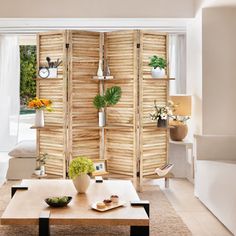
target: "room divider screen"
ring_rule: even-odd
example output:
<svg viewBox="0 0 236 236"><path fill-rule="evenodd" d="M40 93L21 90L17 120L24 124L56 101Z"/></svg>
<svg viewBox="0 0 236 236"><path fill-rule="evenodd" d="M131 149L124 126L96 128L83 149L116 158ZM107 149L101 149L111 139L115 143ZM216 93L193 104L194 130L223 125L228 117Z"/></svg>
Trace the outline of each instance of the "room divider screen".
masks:
<svg viewBox="0 0 236 236"><path fill-rule="evenodd" d="M103 159L107 160L108 171L113 177L126 178L132 179L136 185L138 176L142 184L143 177L153 177L155 168L160 167L168 162L168 128L157 128L155 123L149 121L148 115L152 110L154 99L161 105L166 105L168 98L168 88L169 78L153 79L148 65L149 59L152 55L162 56L168 60L168 34L133 30L108 32L104 33L72 30L58 32L42 33L38 34L38 67L46 65L46 57L50 57L53 61L59 59L63 61L59 68L57 78L37 79L37 96L53 100L53 112L45 114L45 127L37 129L37 141L38 153L48 153L48 158L46 162L46 172L57 177L66 177L69 161L80 154L93 159ZM106 127L98 127L98 112L93 106L93 99L98 93L103 93L105 89L115 85L122 88L122 98L116 106L106 108ZM99 60L103 60L105 65L109 65L110 71L114 79L101 81L93 78L97 73Z"/></svg>

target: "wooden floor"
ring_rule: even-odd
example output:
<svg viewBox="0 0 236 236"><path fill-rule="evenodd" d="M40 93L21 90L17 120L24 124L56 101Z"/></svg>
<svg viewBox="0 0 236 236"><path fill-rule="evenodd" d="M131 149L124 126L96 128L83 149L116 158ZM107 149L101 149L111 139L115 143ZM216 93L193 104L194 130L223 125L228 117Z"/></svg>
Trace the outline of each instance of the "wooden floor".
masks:
<svg viewBox="0 0 236 236"><path fill-rule="evenodd" d="M170 179L170 185L169 189L164 189L164 180L153 180L150 184L158 184L161 188L167 197L178 214L183 220L190 230L194 236L233 236L216 217L194 196L194 188L192 183L185 179Z"/></svg>

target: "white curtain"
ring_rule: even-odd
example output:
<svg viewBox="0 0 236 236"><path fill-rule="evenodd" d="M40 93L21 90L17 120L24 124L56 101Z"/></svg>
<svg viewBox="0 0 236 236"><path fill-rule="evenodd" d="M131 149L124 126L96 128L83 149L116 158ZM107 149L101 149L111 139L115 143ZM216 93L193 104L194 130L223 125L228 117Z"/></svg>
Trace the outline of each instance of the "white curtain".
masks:
<svg viewBox="0 0 236 236"><path fill-rule="evenodd" d="M0 151L8 151L17 143L18 135L18 127L20 104L19 90L20 78L20 56L18 40L17 36L7 35L0 35Z"/></svg>
<svg viewBox="0 0 236 236"><path fill-rule="evenodd" d="M186 92L186 39L185 35L179 34L170 34L169 37L169 59L170 77L176 78L175 79L175 81L171 81L170 84L170 95L175 94L185 94Z"/></svg>

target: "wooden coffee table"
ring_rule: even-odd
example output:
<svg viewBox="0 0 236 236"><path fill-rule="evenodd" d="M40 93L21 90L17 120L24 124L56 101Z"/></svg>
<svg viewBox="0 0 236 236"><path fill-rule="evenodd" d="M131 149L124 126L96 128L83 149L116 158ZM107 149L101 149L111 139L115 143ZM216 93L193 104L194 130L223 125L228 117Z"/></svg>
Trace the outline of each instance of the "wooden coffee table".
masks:
<svg viewBox="0 0 236 236"><path fill-rule="evenodd" d="M149 201L140 201L140 200L131 182L126 180L106 180L102 183L96 183L92 180L86 194L77 194L77 193L71 180L50 180L43 179L39 180L23 180L20 186L12 187L12 198L9 204L5 210L1 218L1 224L6 225L39 225L39 236L45 236L49 235L49 225L100 225L114 225L112 226L123 225L130 226L130 235L138 236L139 235L145 236L149 235ZM118 195L120 199L126 202L125 206L105 212L98 212L90 208L91 204L109 197L114 194ZM43 200L48 197L59 196L64 196L62 195L72 196L73 198L68 207L60 208L50 208Z"/></svg>

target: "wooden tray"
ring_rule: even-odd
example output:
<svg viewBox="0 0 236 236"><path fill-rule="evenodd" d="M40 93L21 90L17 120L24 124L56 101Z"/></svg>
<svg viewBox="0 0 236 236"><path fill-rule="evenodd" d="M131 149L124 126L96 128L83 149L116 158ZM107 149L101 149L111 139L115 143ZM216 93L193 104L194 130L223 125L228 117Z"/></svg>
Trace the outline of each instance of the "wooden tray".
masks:
<svg viewBox="0 0 236 236"><path fill-rule="evenodd" d="M127 203L123 201L119 201L118 203L112 203L112 205L110 206L106 206L106 208L100 209L98 209L96 204L99 202L97 202L93 203L91 206L91 208L98 211L103 212L117 208L125 205Z"/></svg>

